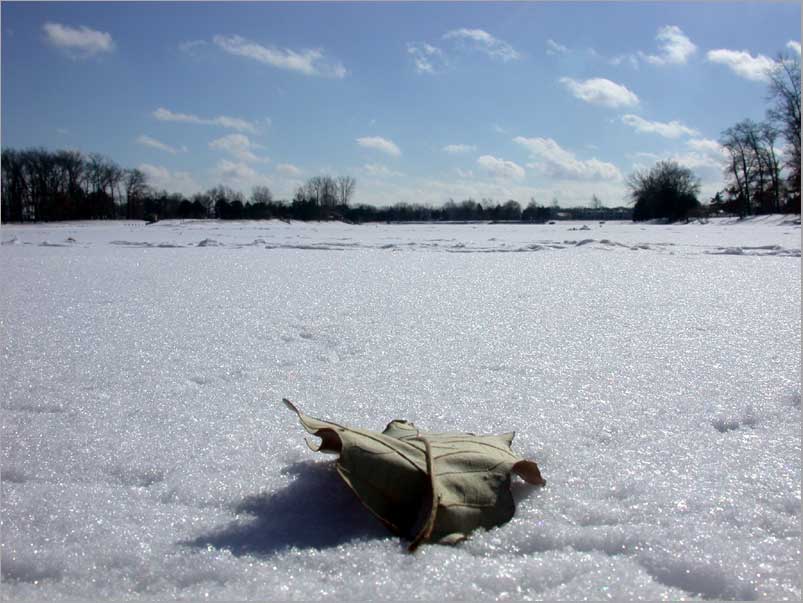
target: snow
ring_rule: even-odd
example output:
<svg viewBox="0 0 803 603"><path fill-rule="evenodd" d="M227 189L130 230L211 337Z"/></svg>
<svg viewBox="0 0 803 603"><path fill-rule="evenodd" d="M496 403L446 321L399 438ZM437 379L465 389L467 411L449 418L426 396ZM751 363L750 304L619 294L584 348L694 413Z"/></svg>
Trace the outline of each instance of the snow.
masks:
<svg viewBox="0 0 803 603"><path fill-rule="evenodd" d="M345 225L336 223L173 221L154 224L99 222L5 226L0 231L2 366L2 597L10 599L461 599L800 599L800 220L774 216L740 222L728 219L683 225L614 223ZM279 401L287 396L311 416L375 430L400 417L431 431L517 432L513 451L538 463L548 486L539 490L514 482L517 511L512 521L453 547L424 546L413 556L364 509L333 472L332 458L308 450L299 422Z"/></svg>

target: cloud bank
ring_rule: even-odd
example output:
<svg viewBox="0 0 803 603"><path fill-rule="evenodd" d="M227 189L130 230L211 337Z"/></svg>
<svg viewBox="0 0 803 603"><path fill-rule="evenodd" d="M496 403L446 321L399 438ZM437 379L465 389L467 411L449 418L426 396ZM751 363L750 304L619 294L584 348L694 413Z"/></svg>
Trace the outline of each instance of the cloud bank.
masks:
<svg viewBox="0 0 803 603"><path fill-rule="evenodd" d="M615 165L595 159L583 160L577 159L573 153L561 147L557 142L550 138L529 138L518 136L512 140L527 149L535 162L527 165L539 170L547 176L558 179L588 181L596 180L603 181L617 181L622 179L620 171Z"/></svg>

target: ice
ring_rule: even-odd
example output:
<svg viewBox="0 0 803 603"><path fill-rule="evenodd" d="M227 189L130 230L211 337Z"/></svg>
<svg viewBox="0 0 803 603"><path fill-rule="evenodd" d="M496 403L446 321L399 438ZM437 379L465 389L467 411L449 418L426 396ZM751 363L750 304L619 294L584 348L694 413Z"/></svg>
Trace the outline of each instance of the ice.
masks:
<svg viewBox="0 0 803 603"><path fill-rule="evenodd" d="M9 599L346 599L729 599L800 600L800 225L791 219L775 216L739 222L729 219L682 225L616 223L351 225L332 223L170 221L153 224L101 222L3 226L0 256L2 356L2 596ZM403 417L430 431L515 432L514 452L538 462L548 486L540 490L515 481L516 516L504 527L479 532L457 547L424 546L413 556L368 513L333 472L331 458L308 450L296 419L279 401L288 396L310 415L375 430Z"/></svg>

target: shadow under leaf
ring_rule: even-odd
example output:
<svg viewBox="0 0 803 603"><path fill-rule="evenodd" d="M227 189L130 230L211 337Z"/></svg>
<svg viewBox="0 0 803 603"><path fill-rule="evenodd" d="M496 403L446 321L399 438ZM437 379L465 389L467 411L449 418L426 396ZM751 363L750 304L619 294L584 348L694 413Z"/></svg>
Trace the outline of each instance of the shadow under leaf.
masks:
<svg viewBox="0 0 803 603"><path fill-rule="evenodd" d="M541 490L543 486L534 485L519 479L511 479L511 491L516 507L518 507L523 501Z"/></svg>
<svg viewBox="0 0 803 603"><path fill-rule="evenodd" d="M237 555L268 555L290 548L330 548L357 539L377 539L389 537L389 532L359 501L340 478L331 462L299 462L285 468L282 473L295 476L294 480L284 489L274 493L262 493L246 497L233 508L238 517L228 525L182 543L191 547L226 549Z"/></svg>

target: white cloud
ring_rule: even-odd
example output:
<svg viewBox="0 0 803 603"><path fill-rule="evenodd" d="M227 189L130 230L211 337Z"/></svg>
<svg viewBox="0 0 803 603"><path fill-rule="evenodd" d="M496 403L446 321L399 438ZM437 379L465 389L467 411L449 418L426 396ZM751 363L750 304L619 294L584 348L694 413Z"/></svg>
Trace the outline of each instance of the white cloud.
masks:
<svg viewBox="0 0 803 603"><path fill-rule="evenodd" d="M659 65L674 64L682 64L686 63L689 57L696 52L697 48L695 44L685 35L679 27L675 26L664 26L658 30L656 38L660 43L661 53L657 55L640 54L645 60L653 64Z"/></svg>
<svg viewBox="0 0 803 603"><path fill-rule="evenodd" d="M659 162L663 157L655 153L649 152L636 152L625 155L630 159L634 159L633 169L641 169L645 167L644 161L651 163Z"/></svg>
<svg viewBox="0 0 803 603"><path fill-rule="evenodd" d="M638 132L645 133L653 133L668 138L677 138L684 135L695 136L699 134L699 132L677 121L671 121L667 123L654 121L648 121L636 115L630 114L625 114L621 119L623 123L632 127Z"/></svg>
<svg viewBox="0 0 803 603"><path fill-rule="evenodd" d="M583 160L577 159L573 153L563 148L555 141L549 138L527 138L519 136L512 140L525 147L530 153L535 162L527 166L538 169L548 176L559 179L589 181L593 180L608 181L616 181L622 178L620 171L615 165L595 159Z"/></svg>
<svg viewBox="0 0 803 603"><path fill-rule="evenodd" d="M401 172L393 170L382 164L366 164L362 166L362 170L368 175L376 177L396 177L406 175Z"/></svg>
<svg viewBox="0 0 803 603"><path fill-rule="evenodd" d="M145 174L148 185L157 190L165 190L169 192L177 192L188 196L198 192L201 188L190 173L179 171L173 172L162 166L143 163L137 168Z"/></svg>
<svg viewBox="0 0 803 603"><path fill-rule="evenodd" d="M258 172L248 164L243 162L233 162L226 159L221 159L216 165L212 173L215 180L236 190L245 191L251 190L254 186L261 185L270 186L272 182L270 177L264 174Z"/></svg>
<svg viewBox="0 0 803 603"><path fill-rule="evenodd" d="M708 170L708 179L715 183L721 182L722 171L728 162L728 153L724 147L716 141L709 139L699 138L687 141L687 145L691 150L691 152L678 155L674 158L681 164L691 168L702 168Z"/></svg>
<svg viewBox="0 0 803 603"><path fill-rule="evenodd" d="M443 37L445 39L452 39L467 42L474 48L482 52L495 59L499 59L505 62L512 60L518 59L522 56L506 42L496 38L484 30L462 28L447 32Z"/></svg>
<svg viewBox="0 0 803 603"><path fill-rule="evenodd" d="M217 116L211 120L213 124L229 129L240 131L256 132L257 128L254 124L243 119L224 116Z"/></svg>
<svg viewBox="0 0 803 603"><path fill-rule="evenodd" d="M103 53L112 52L115 46L112 36L108 33L91 29L85 26L77 28L52 22L46 22L43 27L47 42L64 51L74 58L86 58Z"/></svg>
<svg viewBox="0 0 803 603"><path fill-rule="evenodd" d="M515 162L501 159L488 155L483 155L477 159L477 164L483 168L493 177L500 180L522 180L525 175L525 170Z"/></svg>
<svg viewBox="0 0 803 603"><path fill-rule="evenodd" d="M136 139L136 143L154 148L167 152L171 154L175 154L181 151L186 151L186 147L178 149L151 137L146 135L141 135Z"/></svg>
<svg viewBox="0 0 803 603"><path fill-rule="evenodd" d="M769 73L776 67L776 63L770 58L760 54L754 57L747 51L738 51L726 49L716 49L708 52L707 57L708 61L725 65L739 76L752 81L763 82L768 81Z"/></svg>
<svg viewBox="0 0 803 603"><path fill-rule="evenodd" d="M639 65L638 55L631 53L627 54L618 55L608 60L609 63L615 66L618 66L624 63L629 64L633 69L638 69Z"/></svg>
<svg viewBox="0 0 803 603"><path fill-rule="evenodd" d="M285 176L296 177L300 176L302 174L302 170L296 166L292 164L287 163L283 163L276 166L276 171Z"/></svg>
<svg viewBox="0 0 803 603"><path fill-rule="evenodd" d="M727 151L716 141L708 139L693 139L688 141L686 145L690 150L671 153L658 154L647 152L639 152L628 155L636 161L633 167L637 169L648 169L658 161L669 160L696 171L701 169L706 179L718 181L721 179L722 170L728 161Z"/></svg>
<svg viewBox="0 0 803 603"><path fill-rule="evenodd" d="M230 134L210 142L208 146L212 149L221 150L244 162L269 162L269 158L262 156L257 156L254 152L254 150L265 148L263 146L252 142L247 136L238 133L236 134Z"/></svg>
<svg viewBox="0 0 803 603"><path fill-rule="evenodd" d="M407 48L408 54L412 55L416 70L420 73L436 74L446 66L446 59L444 54L441 49L432 45L425 43L408 43Z"/></svg>
<svg viewBox="0 0 803 603"><path fill-rule="evenodd" d="M204 40L189 40L191 41L186 41L179 44L179 50L184 53L195 56L201 48L207 47L208 43Z"/></svg>
<svg viewBox="0 0 803 603"><path fill-rule="evenodd" d="M686 153L677 153L671 156L671 159L681 165L689 168L693 170L700 169L713 169L719 171L723 168L723 159L718 159L703 153L690 152Z"/></svg>
<svg viewBox="0 0 803 603"><path fill-rule="evenodd" d="M700 138L688 140L687 142L687 146L694 150L715 158L723 158L727 156L727 152L721 144L715 140Z"/></svg>
<svg viewBox="0 0 803 603"><path fill-rule="evenodd" d="M546 45L547 43L547 47L546 54L551 55L565 54L569 51L567 47L558 43L551 39L548 39Z"/></svg>
<svg viewBox="0 0 803 603"><path fill-rule="evenodd" d="M376 137L362 137L356 139L357 144L363 147L374 149L393 156L401 156L401 151L397 145L390 140L378 136Z"/></svg>
<svg viewBox="0 0 803 603"><path fill-rule="evenodd" d="M464 170L460 168L456 168L455 171L461 179L470 179L474 177L474 174L472 170Z"/></svg>
<svg viewBox="0 0 803 603"><path fill-rule="evenodd" d="M794 52L799 56L801 55L801 43L796 41L791 41L787 42L786 47L790 49Z"/></svg>
<svg viewBox="0 0 803 603"><path fill-rule="evenodd" d="M221 49L231 54L246 57L279 68L298 72L305 75L329 77L340 79L346 76L347 71L340 61L327 59L321 49L306 49L299 51L263 46L237 35L228 36L214 35L213 42Z"/></svg>
<svg viewBox="0 0 803 603"><path fill-rule="evenodd" d="M596 78L580 81L566 77L559 79L575 97L589 103L596 104L613 108L624 106L637 106L639 102L637 95L624 86L603 78Z"/></svg>
<svg viewBox="0 0 803 603"><path fill-rule="evenodd" d="M459 144L450 144L443 147L443 151L450 154L461 154L476 151L477 147L475 145Z"/></svg>
<svg viewBox="0 0 803 603"><path fill-rule="evenodd" d="M253 133L257 133L257 128L255 124L246 120L227 116L219 116L212 118L204 118L191 114L176 113L167 109L160 107L151 114L160 121L165 121L189 123L204 125L213 125L239 131L245 131Z"/></svg>

